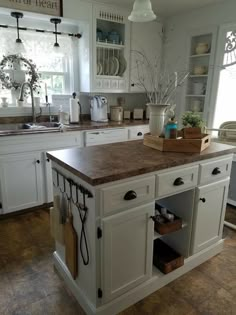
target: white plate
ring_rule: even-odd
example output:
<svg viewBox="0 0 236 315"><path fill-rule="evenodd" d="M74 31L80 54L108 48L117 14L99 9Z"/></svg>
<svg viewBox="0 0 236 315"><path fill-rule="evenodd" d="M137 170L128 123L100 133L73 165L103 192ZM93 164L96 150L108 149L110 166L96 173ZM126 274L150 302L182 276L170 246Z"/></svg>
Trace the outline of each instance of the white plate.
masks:
<svg viewBox="0 0 236 315"><path fill-rule="evenodd" d="M122 56L120 56L119 59L119 68L118 75L121 76L123 75L127 68L127 63L124 57Z"/></svg>
<svg viewBox="0 0 236 315"><path fill-rule="evenodd" d="M119 61L119 60L115 57L112 58L114 66L114 70L112 74L113 76L117 76L118 75L120 66Z"/></svg>

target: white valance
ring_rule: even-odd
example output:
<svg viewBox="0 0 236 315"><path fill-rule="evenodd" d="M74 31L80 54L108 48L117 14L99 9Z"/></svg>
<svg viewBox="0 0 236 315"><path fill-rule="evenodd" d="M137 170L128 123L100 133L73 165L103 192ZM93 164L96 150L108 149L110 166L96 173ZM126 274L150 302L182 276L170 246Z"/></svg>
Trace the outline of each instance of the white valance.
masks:
<svg viewBox="0 0 236 315"><path fill-rule="evenodd" d="M22 45L16 43L16 30L2 28L0 31L0 59L4 55L14 54L17 53L17 50L20 50L22 55L27 58L31 58L35 57L40 56L40 58L44 57L48 57L50 55L56 54L54 47L55 39L55 34L50 34L40 33L29 31L20 31L20 37L23 43L23 50L18 47ZM72 56L72 38L64 36L59 36L58 40L60 47L56 52L65 56Z"/></svg>

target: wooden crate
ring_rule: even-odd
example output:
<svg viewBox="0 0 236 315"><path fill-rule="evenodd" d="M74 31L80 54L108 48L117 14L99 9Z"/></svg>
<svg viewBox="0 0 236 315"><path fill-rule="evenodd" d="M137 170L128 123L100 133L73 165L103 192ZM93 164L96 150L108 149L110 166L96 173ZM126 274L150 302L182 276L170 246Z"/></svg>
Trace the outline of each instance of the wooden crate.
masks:
<svg viewBox="0 0 236 315"><path fill-rule="evenodd" d="M207 134L202 134L200 139L169 139L161 138L157 136L153 136L149 133L144 135L144 139L143 144L152 148L156 149L160 151L173 152L195 153L199 153L206 149L210 145L211 141L211 136Z"/></svg>
<svg viewBox="0 0 236 315"><path fill-rule="evenodd" d="M178 253L161 240L157 238L154 242L153 263L153 264L165 274L169 273L174 270L184 265L184 257Z"/></svg>
<svg viewBox="0 0 236 315"><path fill-rule="evenodd" d="M167 219L165 219L165 222L161 223L156 220L155 221L155 217L153 218L155 231L161 235L163 235L174 232L178 230L182 229L182 219L179 217L175 215L174 216L174 221L170 221ZM172 214L174 214L169 211L167 211L167 213Z"/></svg>

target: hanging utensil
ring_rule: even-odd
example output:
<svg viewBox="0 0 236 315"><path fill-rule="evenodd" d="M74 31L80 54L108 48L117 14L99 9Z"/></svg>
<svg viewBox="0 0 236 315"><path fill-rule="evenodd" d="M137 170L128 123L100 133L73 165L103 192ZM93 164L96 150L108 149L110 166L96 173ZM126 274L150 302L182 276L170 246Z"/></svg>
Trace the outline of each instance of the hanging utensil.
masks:
<svg viewBox="0 0 236 315"><path fill-rule="evenodd" d="M65 258L66 264L74 280L75 279L76 279L78 275L78 240L76 231L74 228L73 224L72 205L72 184L70 181L70 195L68 199L67 219L65 225Z"/></svg>
<svg viewBox="0 0 236 315"><path fill-rule="evenodd" d="M87 218L88 209L86 205L86 197L87 191L86 193L85 189L80 188L80 190L83 196L83 204L79 203L79 189L77 185L76 194L76 202L75 204L78 210L82 226L81 228L80 243L80 252L84 265L88 265L90 260L88 246L86 234L85 229L85 225ZM85 249L85 254L84 252ZM83 245L84 243L84 247Z"/></svg>

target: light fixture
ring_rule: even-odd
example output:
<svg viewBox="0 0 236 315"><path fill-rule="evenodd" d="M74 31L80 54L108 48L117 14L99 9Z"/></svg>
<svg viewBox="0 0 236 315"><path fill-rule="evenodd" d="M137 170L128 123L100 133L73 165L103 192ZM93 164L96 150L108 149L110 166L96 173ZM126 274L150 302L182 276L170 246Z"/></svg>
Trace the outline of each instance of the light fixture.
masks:
<svg viewBox="0 0 236 315"><path fill-rule="evenodd" d="M23 18L23 13L19 12L11 12L11 16L15 18L16 18L17 24L17 36L16 43L21 44L22 44L22 40L20 38L19 29L20 31L19 24L19 19L22 18Z"/></svg>
<svg viewBox="0 0 236 315"><path fill-rule="evenodd" d="M133 9L128 19L133 22L147 22L152 21L156 19L156 16L152 9L152 5L150 0L135 0L133 7Z"/></svg>
<svg viewBox="0 0 236 315"><path fill-rule="evenodd" d="M54 48L59 48L60 46L58 42L58 34L60 34L57 29L57 25L61 23L61 19L57 18L51 18L53 19L49 19L51 20L49 21L55 25L55 30L54 35L55 33L55 39Z"/></svg>

